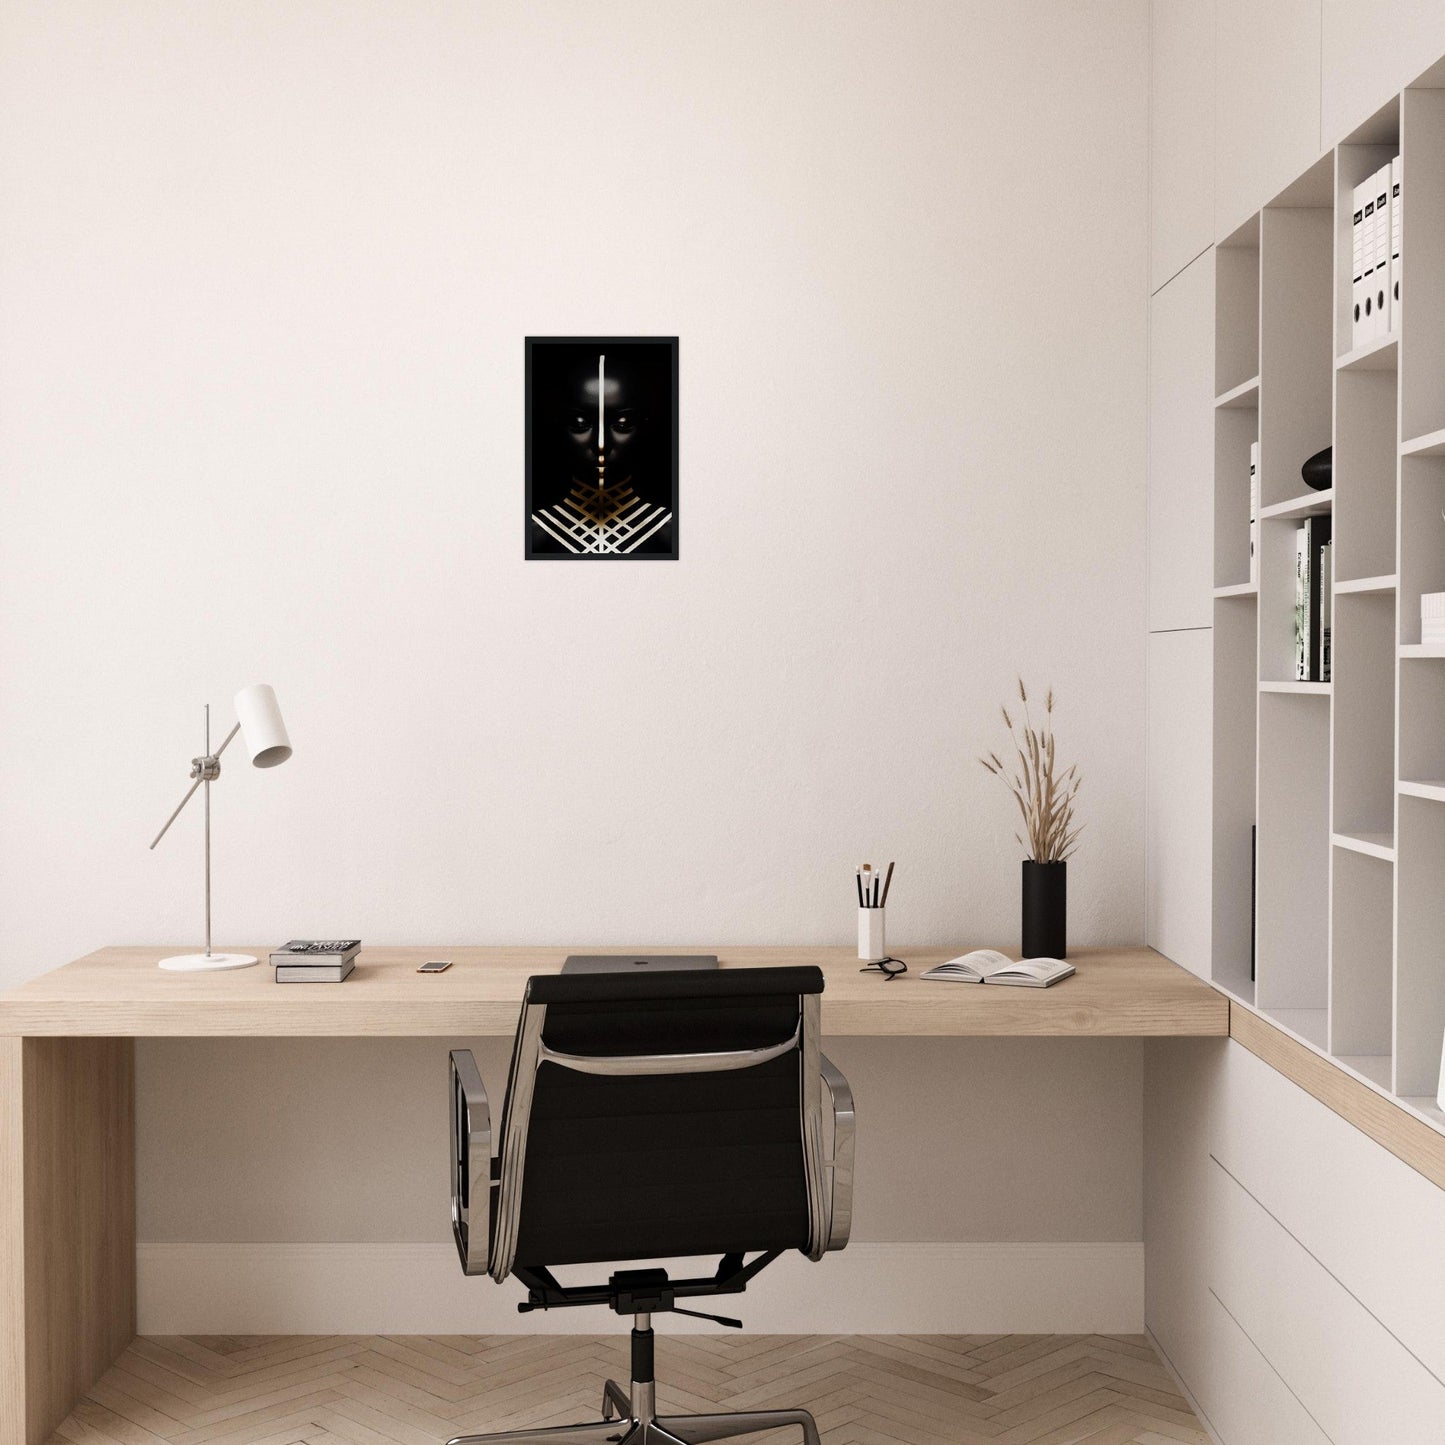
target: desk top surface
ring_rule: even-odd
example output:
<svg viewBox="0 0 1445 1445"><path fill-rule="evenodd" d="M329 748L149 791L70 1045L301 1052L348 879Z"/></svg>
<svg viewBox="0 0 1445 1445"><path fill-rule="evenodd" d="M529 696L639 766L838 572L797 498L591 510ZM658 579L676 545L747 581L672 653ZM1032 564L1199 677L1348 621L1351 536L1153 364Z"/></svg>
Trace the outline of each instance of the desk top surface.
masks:
<svg viewBox="0 0 1445 1445"><path fill-rule="evenodd" d="M246 949L263 959L256 967L209 974L169 973L156 968L158 960L183 949L146 946L107 947L0 995L0 1034L80 1036L511 1036L527 976L558 971L567 953L623 953L629 950L581 945L566 947L364 946L353 974L344 984L275 984L265 948ZM1227 998L1151 949L1142 948L1078 949L1069 956L1078 973L1049 989L925 982L918 975L965 948L905 949L911 972L888 983L878 974L861 974L853 949L813 946L730 948L704 945L650 951L717 953L724 967L818 964L826 976L822 1021L826 1035L899 1036L1223 1036L1230 1030ZM414 971L423 960L438 957L455 961L445 973L422 976Z"/></svg>

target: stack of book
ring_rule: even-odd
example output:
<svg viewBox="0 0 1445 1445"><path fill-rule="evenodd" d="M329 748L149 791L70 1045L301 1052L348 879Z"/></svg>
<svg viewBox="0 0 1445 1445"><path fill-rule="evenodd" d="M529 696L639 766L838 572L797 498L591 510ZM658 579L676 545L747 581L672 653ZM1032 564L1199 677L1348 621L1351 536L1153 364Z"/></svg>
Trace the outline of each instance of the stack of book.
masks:
<svg viewBox="0 0 1445 1445"><path fill-rule="evenodd" d="M291 940L269 954L276 982L318 983L344 981L352 971L361 945L360 940Z"/></svg>
<svg viewBox="0 0 1445 1445"><path fill-rule="evenodd" d="M1299 681L1331 681L1332 578L1331 516L1309 516L1296 531L1295 634L1295 678Z"/></svg>

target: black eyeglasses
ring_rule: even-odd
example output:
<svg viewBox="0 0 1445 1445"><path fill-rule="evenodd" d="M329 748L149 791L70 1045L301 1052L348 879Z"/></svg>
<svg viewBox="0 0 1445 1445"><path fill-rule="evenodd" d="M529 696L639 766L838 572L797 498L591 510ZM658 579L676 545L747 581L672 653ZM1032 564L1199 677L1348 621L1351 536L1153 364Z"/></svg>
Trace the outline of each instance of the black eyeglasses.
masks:
<svg viewBox="0 0 1445 1445"><path fill-rule="evenodd" d="M903 960L892 957L870 962L858 971L865 972L875 971L884 975L886 981L890 982L895 978L908 971L908 966Z"/></svg>

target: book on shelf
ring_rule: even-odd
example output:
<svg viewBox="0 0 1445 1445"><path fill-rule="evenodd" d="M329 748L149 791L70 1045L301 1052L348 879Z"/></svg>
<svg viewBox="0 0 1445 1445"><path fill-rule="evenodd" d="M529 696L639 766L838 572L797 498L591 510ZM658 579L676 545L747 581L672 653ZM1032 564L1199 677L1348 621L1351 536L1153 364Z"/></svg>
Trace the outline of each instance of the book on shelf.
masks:
<svg viewBox="0 0 1445 1445"><path fill-rule="evenodd" d="M1328 681L1328 676L1324 674L1324 628L1329 609L1325 604L1322 553L1331 538L1331 518L1327 515L1307 517L1296 530L1296 558L1294 634L1295 640L1294 674L1297 681Z"/></svg>
<svg viewBox="0 0 1445 1445"><path fill-rule="evenodd" d="M1309 561L1309 585L1308 604L1310 628L1309 681L1329 681L1325 663L1325 630L1329 608L1326 601L1329 585L1323 553L1332 540L1332 516L1325 514L1305 518Z"/></svg>
<svg viewBox="0 0 1445 1445"><path fill-rule="evenodd" d="M1306 527L1300 524L1295 534L1294 638L1294 680L1308 680L1310 649L1308 627L1309 608L1308 539Z"/></svg>
<svg viewBox="0 0 1445 1445"><path fill-rule="evenodd" d="M1321 547L1319 557L1318 609L1319 617L1319 681L1331 682L1332 602L1332 541L1326 540Z"/></svg>
<svg viewBox="0 0 1445 1445"><path fill-rule="evenodd" d="M1044 957L1016 961L997 951L984 949L973 951L935 966L922 974L921 978L927 980L991 984L1044 988L1072 975L1076 969L1064 960Z"/></svg>
<svg viewBox="0 0 1445 1445"><path fill-rule="evenodd" d="M291 940L272 951L269 957L273 966L286 965L297 967L331 967L352 962L361 947L361 940L351 939L335 940Z"/></svg>
<svg viewBox="0 0 1445 1445"><path fill-rule="evenodd" d="M278 964L274 969L274 981L278 983L341 983L355 970L354 956L343 962L322 964L310 963Z"/></svg>
<svg viewBox="0 0 1445 1445"><path fill-rule="evenodd" d="M1259 484L1258 469L1259 445L1256 439L1250 446L1249 477L1250 492L1249 509L1249 580L1252 585L1258 585L1258 534Z"/></svg>

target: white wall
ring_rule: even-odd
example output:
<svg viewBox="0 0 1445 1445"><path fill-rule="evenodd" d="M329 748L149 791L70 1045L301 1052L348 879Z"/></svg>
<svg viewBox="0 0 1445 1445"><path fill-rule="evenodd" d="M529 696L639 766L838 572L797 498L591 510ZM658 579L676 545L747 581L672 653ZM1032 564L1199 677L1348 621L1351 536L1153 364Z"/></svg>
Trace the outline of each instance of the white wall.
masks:
<svg viewBox="0 0 1445 1445"><path fill-rule="evenodd" d="M207 697L227 721L232 689L258 676L278 686L298 750L284 771L250 775L231 762L217 792L217 929L229 941L341 930L379 939L844 940L850 924L848 867L861 856L898 856L894 928L899 939L1008 938L1017 930L1011 806L976 764L1016 670L1058 687L1064 746L1084 763L1090 839L1071 880L1077 938L1129 938L1140 931L1143 305L1081 306L1104 271L1141 276L1142 227L1095 202L1104 177L1143 172L1144 38L1139 6L312 4L188 7L130 3L13 10L2 49L0 183L13 201L3 247L3 774L4 970L18 979L111 939L194 940L198 925L198 817L151 855L143 847L181 792ZM526 565L521 558L522 337L534 332L677 332L682 353L682 562L671 567ZM1011 156L1010 245L990 240L1003 203L990 188Z"/></svg>
<svg viewBox="0 0 1445 1445"><path fill-rule="evenodd" d="M109 941L198 941L201 818L188 815L153 855L144 846L181 793L206 698L227 726L233 689L260 678L276 685L297 747L291 764L261 775L228 760L216 793L216 936L221 945L353 932L372 941L843 942L851 929L849 870L862 857L897 857L891 943L1016 939L1018 871L1010 802L976 764L1016 672L1057 687L1062 748L1082 763L1087 834L1070 879L1072 941L1133 941L1143 929L1145 227L1139 211L1099 204L1105 191L1145 185L1147 30L1144 4L999 4L281 3L199 7L127 3L11 6L0 45L0 472L0 981L16 981ZM681 561L673 565L550 566L522 561L523 336L674 332L681 337ZM183 1096L207 1066L161 1049L141 1055L149 1079ZM286 1214L284 1173L260 1152L250 1177ZM201 1146L172 1135L177 1161Z"/></svg>

